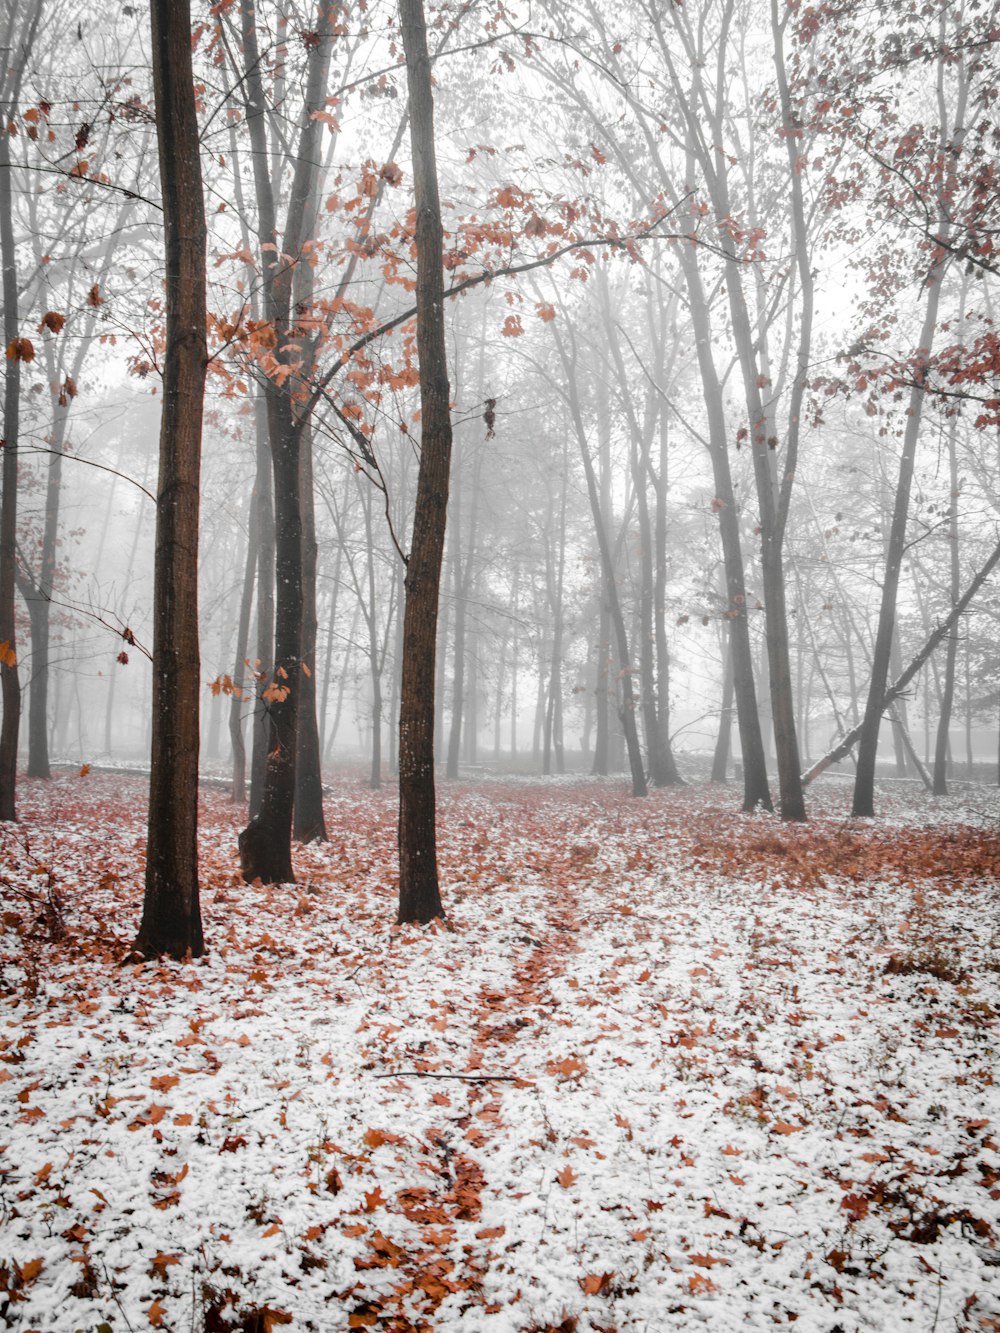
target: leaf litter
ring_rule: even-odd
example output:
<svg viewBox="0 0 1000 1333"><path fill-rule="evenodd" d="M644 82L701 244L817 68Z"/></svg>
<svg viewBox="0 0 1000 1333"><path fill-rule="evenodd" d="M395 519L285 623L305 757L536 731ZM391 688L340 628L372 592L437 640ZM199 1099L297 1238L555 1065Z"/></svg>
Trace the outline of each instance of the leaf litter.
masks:
<svg viewBox="0 0 1000 1333"><path fill-rule="evenodd" d="M1000 968L998 793L943 801L885 793L879 820L849 821L835 781L817 790L807 827L732 811L733 793L705 787L659 792L638 803L608 780L483 781L442 791L440 845L447 920L425 929L394 926L394 797L343 779L328 800L329 843L296 849L297 885L242 885L234 836L243 812L212 791L203 793L201 878L208 956L192 965L124 963L141 906L145 792L140 780L94 774L25 785L21 824L0 827L0 887L3 891L0 1053L0 1328L51 1333L154 1328L201 1333L360 1329L517 1333L799 1328L805 1330L1000 1329L1000 1102L995 1085Z"/></svg>

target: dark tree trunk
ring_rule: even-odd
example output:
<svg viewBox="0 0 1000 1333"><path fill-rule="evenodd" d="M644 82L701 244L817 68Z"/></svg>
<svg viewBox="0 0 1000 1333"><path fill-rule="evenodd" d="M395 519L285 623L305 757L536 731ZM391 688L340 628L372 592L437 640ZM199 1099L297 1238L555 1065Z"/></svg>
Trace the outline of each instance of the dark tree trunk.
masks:
<svg viewBox="0 0 1000 1333"><path fill-rule="evenodd" d="M302 576L303 599L302 638L303 669L297 718L298 734L298 753L294 802L293 836L300 842L326 841L327 833L323 808L320 742L317 718L316 669L318 624L316 606L316 577L318 557L314 509L311 429L307 422L300 433L302 442L300 497L303 531Z"/></svg>
<svg viewBox="0 0 1000 1333"><path fill-rule="evenodd" d="M269 883L293 881L291 843L296 784L298 717L306 673L303 669L303 524L301 496L302 421L296 420L292 400L285 384L267 378L264 387L274 483L275 545L275 670L264 691L271 726L260 806L239 838L242 875L248 882L258 878ZM240 10L247 69L247 125L252 144L264 296L264 312L275 332L277 362L287 364L294 352L291 322L293 267L283 260L282 254L298 257L306 240L319 160L318 142L321 123L312 112L322 110L332 45L332 11L326 4L319 5L314 42L310 44L306 91L284 233L279 249L273 187L267 168L267 147L264 122L265 110L254 9L249 0Z"/></svg>
<svg viewBox="0 0 1000 1333"><path fill-rule="evenodd" d="M18 453L21 361L17 356L6 360L3 415L2 502L0 506L0 692L2 696L3 716L0 732L0 821L16 820L17 761L21 698L16 652L15 595ZM4 315L4 346L9 347L19 334L19 302L13 220L9 136L4 132L0 137L0 253ZM5 106L3 118L5 125L9 118Z"/></svg>
<svg viewBox="0 0 1000 1333"><path fill-rule="evenodd" d="M152 0L152 56L165 233L166 319L155 559L151 777L144 905L135 948L146 957L166 953L175 958L196 957L204 952L198 885L197 832L199 728L199 658L197 592L200 448L206 365L206 233L191 58L190 0Z"/></svg>
<svg viewBox="0 0 1000 1333"><path fill-rule="evenodd" d="M252 675L254 704L251 734L251 776L249 814L251 819L258 815L263 797L267 758L270 747L270 715L257 680L258 675L270 676L274 660L275 567L275 537L272 468L267 432L266 413L262 393L259 389L255 404L256 444L256 475L254 493L258 538L257 547L255 665Z"/></svg>
<svg viewBox="0 0 1000 1333"><path fill-rule="evenodd" d="M399 742L399 922L425 922L444 914L439 889L436 849L434 755L434 701L436 634L440 580L446 523L452 438L443 305L443 240L435 154L432 85L422 0L400 0L400 15L407 70L416 215L417 290L416 295L421 414L421 447L411 546L406 574Z"/></svg>

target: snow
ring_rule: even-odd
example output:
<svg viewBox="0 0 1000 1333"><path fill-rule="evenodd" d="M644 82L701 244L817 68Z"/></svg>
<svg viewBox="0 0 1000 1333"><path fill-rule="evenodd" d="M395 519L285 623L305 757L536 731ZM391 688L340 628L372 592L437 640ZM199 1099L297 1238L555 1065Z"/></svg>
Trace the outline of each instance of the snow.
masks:
<svg viewBox="0 0 1000 1333"><path fill-rule="evenodd" d="M998 793L980 788L935 803L917 793L882 794L877 821L848 821L843 787L820 786L805 829L735 812L736 792L700 787L630 799L616 781L480 782L440 790L440 843L447 921L424 929L393 925L394 794L341 782L328 802L329 844L296 849L297 886L242 886L234 840L240 814L217 793L204 794L202 888L208 956L195 964L122 965L141 907L145 793L141 780L96 774L23 784L21 825L0 830L4 900L0 1035L0 1326L41 1333L99 1329L442 1329L460 1332L796 1328L813 1332L1000 1328L1000 1152L997 1145ZM61 895L69 936L54 944L19 890L42 896L49 885Z"/></svg>

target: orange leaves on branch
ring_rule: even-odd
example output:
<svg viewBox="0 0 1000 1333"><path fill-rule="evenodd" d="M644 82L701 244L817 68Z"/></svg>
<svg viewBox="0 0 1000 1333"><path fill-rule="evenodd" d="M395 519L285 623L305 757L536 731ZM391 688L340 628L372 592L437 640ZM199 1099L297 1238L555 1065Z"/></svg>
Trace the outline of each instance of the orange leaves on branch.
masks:
<svg viewBox="0 0 1000 1333"><path fill-rule="evenodd" d="M524 332L523 324L519 316L515 314L507 315L501 330L502 336L509 338L521 336Z"/></svg>
<svg viewBox="0 0 1000 1333"><path fill-rule="evenodd" d="M54 334L58 334L63 328L66 321L64 315L57 311L46 311L38 325L38 333L48 330Z"/></svg>
<svg viewBox="0 0 1000 1333"><path fill-rule="evenodd" d="M540 319L544 322L552 322L556 317L556 311L553 305L546 303L536 303L536 309Z"/></svg>
<svg viewBox="0 0 1000 1333"><path fill-rule="evenodd" d="M391 161L384 164L380 172L380 177L391 186L399 186L403 180L403 173L400 167L394 162Z"/></svg>
<svg viewBox="0 0 1000 1333"><path fill-rule="evenodd" d="M86 297L87 304L94 308L98 307L104 303L104 298L101 296L99 284L94 284L90 289Z"/></svg>
<svg viewBox="0 0 1000 1333"><path fill-rule="evenodd" d="M30 339L19 337L11 340L6 349L6 359L11 360L21 361L27 364L32 362L36 356L33 344Z"/></svg>

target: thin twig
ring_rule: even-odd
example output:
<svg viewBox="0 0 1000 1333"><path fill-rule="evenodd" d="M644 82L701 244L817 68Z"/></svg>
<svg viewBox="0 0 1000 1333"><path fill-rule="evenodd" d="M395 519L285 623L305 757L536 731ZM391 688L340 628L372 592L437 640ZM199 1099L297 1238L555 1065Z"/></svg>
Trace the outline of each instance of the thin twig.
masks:
<svg viewBox="0 0 1000 1333"><path fill-rule="evenodd" d="M466 1074L433 1072L427 1071L407 1070L375 1074L374 1078L396 1078L409 1077L447 1079L476 1082L487 1081L502 1081L523 1082L522 1076L493 1074Z"/></svg>

